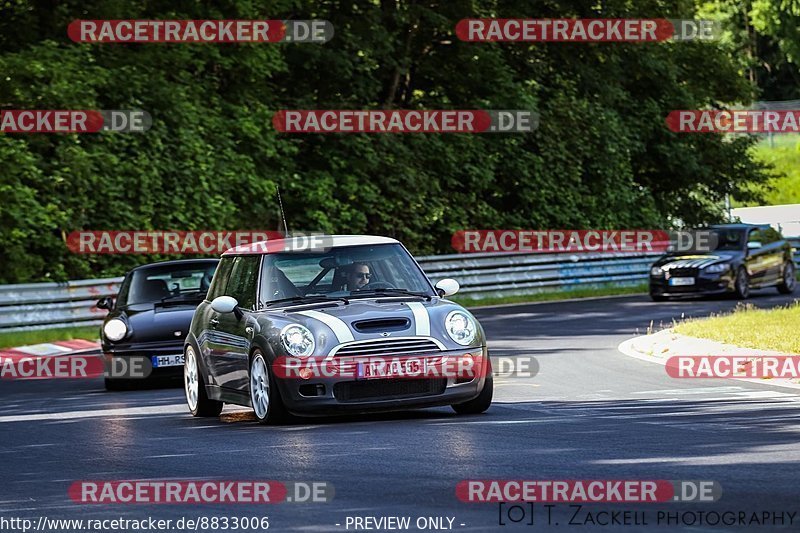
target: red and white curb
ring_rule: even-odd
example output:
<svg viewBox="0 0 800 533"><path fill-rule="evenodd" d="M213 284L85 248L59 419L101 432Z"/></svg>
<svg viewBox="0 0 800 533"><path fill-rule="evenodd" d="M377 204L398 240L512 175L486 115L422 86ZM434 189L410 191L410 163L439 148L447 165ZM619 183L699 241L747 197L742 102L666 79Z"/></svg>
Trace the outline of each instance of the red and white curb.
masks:
<svg viewBox="0 0 800 533"><path fill-rule="evenodd" d="M101 350L99 342L79 339L66 341L59 341L52 343L44 343L5 349L0 349L0 360L6 359L17 360L25 358L38 357L50 357L80 355L101 355Z"/></svg>
<svg viewBox="0 0 800 533"><path fill-rule="evenodd" d="M666 366L667 360L672 356L733 355L745 356L772 355L780 356L791 355L776 351L745 348L710 340L696 338L678 334L670 329L666 329L656 333L634 337L623 342L618 346L618 350L625 355L641 360ZM787 379L728 378L723 378L779 387L800 390L800 383Z"/></svg>

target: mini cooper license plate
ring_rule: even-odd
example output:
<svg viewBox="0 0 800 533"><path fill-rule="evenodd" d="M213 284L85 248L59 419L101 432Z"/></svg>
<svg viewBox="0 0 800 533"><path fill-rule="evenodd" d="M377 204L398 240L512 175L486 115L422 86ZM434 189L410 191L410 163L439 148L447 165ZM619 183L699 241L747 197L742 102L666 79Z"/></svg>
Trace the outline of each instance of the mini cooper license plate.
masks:
<svg viewBox="0 0 800 533"><path fill-rule="evenodd" d="M373 361L357 362L357 379L374 379L404 377L419 375L424 369L424 362L418 359L413 359L406 361L383 361L379 360Z"/></svg>
<svg viewBox="0 0 800 533"><path fill-rule="evenodd" d="M156 368L174 366L180 366L184 365L184 354L176 354L175 355L153 356L151 358L153 367Z"/></svg>
<svg viewBox="0 0 800 533"><path fill-rule="evenodd" d="M687 286L695 284L695 278L691 277L674 277L669 279L669 285L674 286Z"/></svg>

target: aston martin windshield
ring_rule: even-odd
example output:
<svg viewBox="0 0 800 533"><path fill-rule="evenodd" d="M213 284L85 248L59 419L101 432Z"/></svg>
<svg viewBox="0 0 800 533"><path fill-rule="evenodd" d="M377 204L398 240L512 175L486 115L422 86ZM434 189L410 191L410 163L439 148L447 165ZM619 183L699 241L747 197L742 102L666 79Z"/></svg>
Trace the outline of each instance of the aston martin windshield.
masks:
<svg viewBox="0 0 800 533"><path fill-rule="evenodd" d="M431 285L414 261L402 246L395 244L338 247L324 253L279 253L264 256L264 263L261 296L263 303L287 299L291 301L316 300L321 297L333 299L384 296L434 296Z"/></svg>

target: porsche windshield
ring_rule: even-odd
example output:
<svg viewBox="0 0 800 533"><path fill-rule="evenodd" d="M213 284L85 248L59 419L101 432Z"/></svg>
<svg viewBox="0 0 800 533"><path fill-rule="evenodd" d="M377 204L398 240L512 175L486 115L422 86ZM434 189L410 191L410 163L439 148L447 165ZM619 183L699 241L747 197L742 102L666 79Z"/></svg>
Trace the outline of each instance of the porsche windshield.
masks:
<svg viewBox="0 0 800 533"><path fill-rule="evenodd" d="M338 247L324 253L282 253L265 255L262 273L261 298L263 303L291 299L374 297L378 295L419 295L428 297L434 295L431 285L406 250L398 244L382 244Z"/></svg>
<svg viewBox="0 0 800 533"><path fill-rule="evenodd" d="M217 265L216 263L203 262L195 264L165 265L134 270L123 282L118 299L118 305L129 305L155 303L183 299L197 299L205 295L208 289Z"/></svg>

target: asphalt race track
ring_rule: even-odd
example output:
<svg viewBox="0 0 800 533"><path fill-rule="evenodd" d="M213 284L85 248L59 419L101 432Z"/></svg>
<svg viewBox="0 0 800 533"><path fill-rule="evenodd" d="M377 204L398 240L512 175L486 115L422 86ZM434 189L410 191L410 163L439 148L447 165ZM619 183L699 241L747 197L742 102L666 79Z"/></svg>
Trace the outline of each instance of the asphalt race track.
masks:
<svg viewBox="0 0 800 533"><path fill-rule="evenodd" d="M0 389L0 518L130 518L269 517L270 531L354 531L353 517L409 516L413 526L418 517L451 517L452 529L467 531L506 530L516 531L675 530L676 524L656 523L656 512L795 512L793 524L750 525L747 530L800 530L800 467L800 404L794 391L764 384L717 380L672 380L661 365L627 357L616 350L621 341L684 316L701 316L733 308L737 302L722 299L653 303L641 295L620 298L487 308L474 311L488 334L491 356L535 356L541 369L534 378L510 377L496 380L495 403L485 415L460 417L447 408L364 417L304 420L284 427L261 427L247 410L227 405L220 419L196 419L189 416L181 388L167 387L116 393L104 392L101 380L2 381ZM463 503L456 498L455 485L464 479L619 479L714 480L723 486L722 500L713 503L585 504L578 514L567 503L552 507L549 524L545 507L534 504L532 527L527 514L518 524L504 520L498 503ZM66 491L73 481L133 479L327 481L336 488L331 503L230 504L213 506L120 504L81 505L70 500ZM584 524L587 511L641 510L647 523L569 526L570 519ZM750 301L761 308L790 303L790 299L771 290L756 292ZM742 526L679 524L683 530L742 531Z"/></svg>

